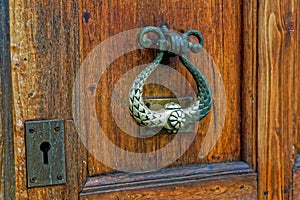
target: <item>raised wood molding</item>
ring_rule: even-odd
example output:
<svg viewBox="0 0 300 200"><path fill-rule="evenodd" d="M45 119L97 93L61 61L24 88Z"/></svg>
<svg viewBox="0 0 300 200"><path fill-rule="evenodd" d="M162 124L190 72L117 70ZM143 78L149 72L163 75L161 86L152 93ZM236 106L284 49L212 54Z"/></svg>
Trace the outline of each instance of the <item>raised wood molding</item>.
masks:
<svg viewBox="0 0 300 200"><path fill-rule="evenodd" d="M9 17L8 0L0 0L0 199L15 199L15 171L14 160L13 137L13 131L12 108L12 87L10 57L10 38Z"/></svg>
<svg viewBox="0 0 300 200"><path fill-rule="evenodd" d="M243 22L242 31L243 41L243 62L242 66L243 70L242 77L242 87L241 91L242 103L242 121L241 148L241 152L242 160L249 164L255 171L257 168L257 70L258 66L257 57L257 17L258 19L257 1L253 0L243 0L243 10L242 14Z"/></svg>
<svg viewBox="0 0 300 200"><path fill-rule="evenodd" d="M159 190L165 190L169 192L180 186L184 188L186 185L186 190L195 192L195 194L189 194L188 198L194 198L201 199L200 196L204 198L209 199L210 196L215 198L219 195L222 197L221 193L219 194L218 190L226 191L226 198L230 197L231 193L246 198L248 194L252 198L256 196L257 183L256 185L257 175L250 166L243 162L231 162L227 163L197 165L175 168L162 169L158 171L139 173L123 173L91 177L86 182L80 195L84 199L102 198L106 197L123 199L129 195L147 195L143 198L152 197L150 190L154 191ZM182 194L178 194L174 191L175 198L177 199L182 198ZM200 186L202 184L206 185L208 187ZM227 180L223 183L220 183L225 180ZM157 195L155 198L159 198Z"/></svg>

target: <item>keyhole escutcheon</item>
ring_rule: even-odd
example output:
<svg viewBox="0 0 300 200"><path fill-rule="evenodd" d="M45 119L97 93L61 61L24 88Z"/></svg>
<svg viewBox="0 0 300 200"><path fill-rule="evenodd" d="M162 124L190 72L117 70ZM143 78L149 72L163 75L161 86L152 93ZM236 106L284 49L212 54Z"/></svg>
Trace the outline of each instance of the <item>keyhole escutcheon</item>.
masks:
<svg viewBox="0 0 300 200"><path fill-rule="evenodd" d="M48 163L48 151L50 150L51 146L49 142L44 142L40 145L40 149L43 153L43 161L46 166Z"/></svg>

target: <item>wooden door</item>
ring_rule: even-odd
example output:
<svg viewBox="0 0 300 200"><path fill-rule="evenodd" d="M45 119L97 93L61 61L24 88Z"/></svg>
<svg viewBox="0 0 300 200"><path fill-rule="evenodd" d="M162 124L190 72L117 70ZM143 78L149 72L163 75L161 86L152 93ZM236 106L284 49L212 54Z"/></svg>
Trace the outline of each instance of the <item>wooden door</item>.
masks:
<svg viewBox="0 0 300 200"><path fill-rule="evenodd" d="M1 34L6 35L1 41L3 55L1 73L1 127L2 156L0 160L1 172L0 198L11 199L208 199L294 199L299 196L297 189L300 184L298 180L296 156L299 146L297 142L300 116L299 111L299 84L297 78L299 74L299 19L300 2L283 0L269 1L237 0L233 1L213 0L182 1L172 0L163 1L141 0L110 1L76 0L69 1L33 0L1 0ZM95 48L119 34L138 28L149 26L159 26L167 23L171 29L181 32L192 29L200 31L204 38L204 47L211 60L200 62L212 65L217 70L215 79L209 80L214 94L219 94L217 88L224 88L223 99L214 99L214 104L210 114L197 125L195 137L191 144L185 145L185 133L171 134L164 133L147 138L133 137L118 125L111 105L115 94L115 86L119 86L120 95L126 95L130 85L120 82L125 74L140 72L134 67L151 62L156 57L153 50L134 49L115 58L104 71L96 85L88 85L89 92L94 95L95 107L80 107L74 99L74 87L78 77L84 76L82 84L84 88L93 77L93 73L87 70L78 75L85 61ZM27 188L26 169L25 134L24 125L27 120L63 119L65 124L66 184L32 188ZM76 111L88 113L92 108L96 114L96 118L109 141L124 151L138 154L154 152L163 148L173 141L175 136L179 136L179 148L189 147L173 161L160 169L150 170L142 160L129 160L128 171L118 170L118 161L127 158L108 150L110 146L97 137L82 137L78 130L84 129L86 134L97 134L99 130L88 121L81 127L76 127L76 120L73 115ZM206 138L209 127L215 114L221 110L226 100L225 121L215 145L203 156L199 156L203 146L213 141ZM174 93L167 88L156 84L149 84L144 87L144 95L148 97L174 97ZM171 63L171 68L179 72L193 88L195 84L191 76L175 57ZM191 97L192 93L186 85L170 75L163 74L170 83L176 82L180 96ZM132 120L130 115L121 109L120 113L123 118ZM107 166L103 160L111 160L117 163L113 166ZM124 43L120 42L113 47L117 52ZM162 157L154 157L153 162L160 164ZM201 66L203 73L208 75L212 72ZM136 40L136 35L132 34L127 40ZM97 145L101 147L101 151L93 151ZM124 129L131 127L129 122ZM114 49L106 49L109 53ZM172 150L167 153L175 154Z"/></svg>

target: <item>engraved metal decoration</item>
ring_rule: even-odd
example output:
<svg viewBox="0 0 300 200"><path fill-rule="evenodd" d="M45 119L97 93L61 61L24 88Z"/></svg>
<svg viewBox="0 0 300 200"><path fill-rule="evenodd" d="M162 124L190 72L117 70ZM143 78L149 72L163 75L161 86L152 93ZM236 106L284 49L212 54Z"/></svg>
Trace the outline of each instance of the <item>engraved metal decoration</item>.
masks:
<svg viewBox="0 0 300 200"><path fill-rule="evenodd" d="M136 121L142 125L150 127L161 127L166 129L170 133L175 133L187 124L198 122L209 113L212 103L211 89L205 77L187 58L186 54L187 50L191 50L194 53L200 52L203 45L203 37L198 31L192 30L187 31L181 35L180 34L169 31L166 25L164 25L159 28L150 26L143 29L139 35L138 41L141 46L145 48L150 48L150 47L158 49L157 56L152 63L145 68L135 79L129 93L129 107L130 113ZM189 107L183 108L177 103L171 102L166 104L164 109L158 111L154 111L148 108L145 104L142 97L143 91L143 87L147 79L152 73L166 57L178 55L180 60L192 75L197 85L198 93L195 102ZM147 33L151 32L156 34L159 38L158 42L155 43L147 37ZM196 36L199 42L198 44L194 44L187 39L192 35Z"/></svg>

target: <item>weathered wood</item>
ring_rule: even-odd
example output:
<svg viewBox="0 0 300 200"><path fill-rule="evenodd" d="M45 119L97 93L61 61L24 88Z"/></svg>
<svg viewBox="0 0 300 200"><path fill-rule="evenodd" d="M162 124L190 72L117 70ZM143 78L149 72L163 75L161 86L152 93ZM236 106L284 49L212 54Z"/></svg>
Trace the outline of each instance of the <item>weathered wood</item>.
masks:
<svg viewBox="0 0 300 200"><path fill-rule="evenodd" d="M296 130L297 144L296 146L297 154L294 166L293 175L293 194L292 199L300 199L300 153L299 155L300 149L300 82L299 78L296 78L295 82L296 80L295 87L296 87L295 94L297 98L297 115L295 116L296 126ZM296 77L300 77L300 26L300 1L298 1L298 6L296 11L297 15L297 20L294 25L297 28L295 32L298 43L297 44L297 52L295 55L295 59L298 64L298 66L296 69Z"/></svg>
<svg viewBox="0 0 300 200"><path fill-rule="evenodd" d="M242 26L243 34L243 68L241 92L242 100L242 133L241 137L242 141L241 150L242 159L255 169L257 168L257 1L251 0L243 0L243 28Z"/></svg>
<svg viewBox="0 0 300 200"><path fill-rule="evenodd" d="M126 190L133 187L155 187L165 185L169 185L175 182L186 182L205 179L214 178L220 176L231 176L245 174L252 174L255 172L248 165L242 162L233 162L229 163L211 164L199 165L195 165L183 167L162 169L157 171L140 173L122 173L116 174L109 176L100 176L90 177L83 187L82 194L83 195L86 193L104 193L108 191L113 191Z"/></svg>
<svg viewBox="0 0 300 200"><path fill-rule="evenodd" d="M300 77L300 1L298 1L297 18L297 20L294 25L295 27L296 25L297 29L295 32L295 33L297 36L297 42L298 40L297 47L297 53L295 54L297 63L298 63L297 73L296 77L299 77ZM296 92L297 100L298 104L297 109L298 116L297 114L296 120L298 125L297 130L297 152L299 155L300 151L300 90L300 82L299 78L297 78L296 81L296 86L298 86L298 89L294 92Z"/></svg>
<svg viewBox="0 0 300 200"><path fill-rule="evenodd" d="M12 88L10 56L10 38L9 19L8 0L0 0L0 199L15 199L15 169L14 156L13 141L12 101Z"/></svg>
<svg viewBox="0 0 300 200"><path fill-rule="evenodd" d="M202 145L209 122L209 118L205 119L200 123L198 133L195 140L187 152L173 164L170 167L201 163L210 163L226 161L239 160L240 156L241 112L241 75L242 69L241 65L242 61L241 22L241 1L205 1L201 0L195 1L137 1L133 0L123 1L97 1L83 0L83 10L86 14L86 19L83 20L83 49L84 57L95 47L103 41L113 35L132 28L148 26L152 25L159 26L164 23L169 24L170 28L180 31L191 29L199 30L204 35L205 41L205 48L214 60L221 73L224 82L227 99L226 116L225 124L220 138L217 144L211 153L206 157L202 159L197 158L199 150ZM166 135L155 136L151 138L143 139L131 137L122 131L116 124L113 119L111 108L111 102L112 90L119 79L128 71L139 65L151 62L154 57L153 51L135 51L118 58L103 75L97 86L98 93L97 98L99 103L96 105L99 122L101 123L102 129L110 140L119 147L131 152L150 152L163 147L171 141L174 136ZM89 175L96 175L100 173L110 173L115 171L103 165L90 154L88 167L89 169ZM154 84L145 86L144 91L145 96L171 96L171 92ZM190 74L180 67L180 63L178 61L173 65L177 65L176 69L193 84L193 80ZM178 82L177 85L182 88L182 94L189 92L182 83ZM99 141L93 140L88 143L98 145ZM132 163L134 165L141 165L138 163ZM124 92L129 90L124 87ZM130 118L129 113L126 117ZM106 156L110 156L109 152Z"/></svg>
<svg viewBox="0 0 300 200"><path fill-rule="evenodd" d="M203 140L208 120L202 123L197 137L194 143L185 155L171 166L181 166L198 163L209 163L236 160L240 160L241 108L241 64L242 60L241 21L241 1L226 2L222 1L184 1L180 2L170 1L82 1L73 1L66 3L43 0L39 2L33 1L13 0L10 4L11 13L12 37L13 77L15 122L15 142L17 182L17 199L30 199L34 198L43 199L60 197L65 198L75 198L83 181L86 177L86 171L85 152L72 126L71 99L73 78L81 58L86 56L95 46L109 37L122 31L137 27L167 23L175 30L197 29L203 33L205 40L205 48L212 56L224 79L227 98L227 113L225 126L221 137L213 152L203 159L198 159L197 155ZM24 121L30 119L46 119L57 118L70 119L66 125L67 179L67 185L31 189L27 191L25 179L26 180L24 137ZM110 114L109 103L110 92L116 82L126 71L137 65L147 63L153 59L153 53L149 51L141 52L133 52L118 59L106 73L98 88L105 100L98 108L99 118L112 141L122 148L131 151L148 152L162 147L171 140L172 136L160 136L140 141L136 139L129 138L120 131L113 122ZM88 169L89 175L114 172L113 170L103 165L90 155ZM170 94L169 90L148 86L144 89L148 95ZM181 68L177 69L192 82L192 77ZM253 87L251 82L248 87ZM255 47L250 47L250 51ZM111 156L108 151L107 156Z"/></svg>
<svg viewBox="0 0 300 200"><path fill-rule="evenodd" d="M82 183L85 179L84 175L86 170L85 153L72 124L72 86L75 73L79 66L81 58L80 49L80 21L79 21L81 6L78 1L60 1L44 0L40 1L30 0L13 0L9 2L10 12L11 36L13 90L14 112L14 120L15 140L14 140L16 172L16 199L76 199ZM24 121L33 119L67 119L66 124L66 138L67 184L63 185L35 188L28 189L26 181L26 162L24 134Z"/></svg>
<svg viewBox="0 0 300 200"><path fill-rule="evenodd" d="M298 1L297 18L296 26L297 28L297 32L296 30L298 45L297 43L297 48L296 59L298 62L297 74L296 77L299 77L300 75L300 1ZM296 79L296 85L297 85L299 89L297 90L296 90L298 106L297 107L298 112L297 119L297 125L298 123L297 132L298 146L297 151L299 154L300 150L300 90L300 80L298 79Z"/></svg>
<svg viewBox="0 0 300 200"><path fill-rule="evenodd" d="M66 123L66 141L65 143L66 147L65 151L67 152L66 157L67 183L64 189L64 199L78 199L79 192L80 192L87 178L87 155L86 150L82 143L77 135L77 133L74 126L73 120L67 120Z"/></svg>
<svg viewBox="0 0 300 200"><path fill-rule="evenodd" d="M256 189L257 191L256 175L253 171L247 164L240 162L234 162L236 163L213 164L198 166L194 166L166 169L155 172L150 172L139 174L118 174L111 176L93 177L88 180L81 194L81 199L167 199L182 199L183 197L186 199L214 199L218 198L223 199L257 199Z"/></svg>
<svg viewBox="0 0 300 200"><path fill-rule="evenodd" d="M258 134L258 147L259 199L292 199L292 170L295 153L296 137L295 139L296 122L294 117L297 115L295 90L297 90L295 82L297 69L298 67L295 59L296 51L296 42L295 29L294 25L296 18L297 1L277 0L272 1L259 1L258 32Z"/></svg>
<svg viewBox="0 0 300 200"><path fill-rule="evenodd" d="M87 196L83 196L79 199L84 200L108 199L117 200L117 199L124 200L135 200L150 199L161 200L168 199L181 200L179 199L196 200L200 199L203 200L211 200L220 199L229 200L233 199L252 200L257 199L256 194L256 180L255 176L247 175L246 176L224 177L217 178L213 180L209 180L201 182L175 184L171 186L163 186L156 189L152 188L147 188L140 190L134 190L125 191L121 191L113 193L105 193L100 195L94 194Z"/></svg>
<svg viewBox="0 0 300 200"><path fill-rule="evenodd" d="M293 199L300 199L300 176L299 171L298 171L294 173L293 178Z"/></svg>
<svg viewBox="0 0 300 200"><path fill-rule="evenodd" d="M293 172L294 173L293 176L293 198L291 199L300 199L300 156L298 153L296 160L295 159L295 164Z"/></svg>
<svg viewBox="0 0 300 200"><path fill-rule="evenodd" d="M209 117L200 123L197 137L189 150L170 167L217 162L243 160L259 173L259 186L258 191L260 199L291 199L292 169L296 143L296 128L300 121L299 112L300 105L299 100L300 96L298 80L300 61L296 59L299 53L299 31L294 31L295 18L296 0L256 1L252 0L224 1L219 0L156 1L149 0L105 1L76 0L67 2L46 0L39 1L11 0L10 5L12 66L13 88L14 131L15 141L10 134L3 134L2 129L12 133L11 114L2 111L12 111L7 106L11 105L9 80L10 74L7 59L1 73L1 104L0 108L1 130L0 141L5 144L0 147L1 157L0 161L1 171L0 191L5 191L0 197L14 195L14 176L13 168L7 168L6 164L13 161L12 141L14 145L16 172L16 199L77 199L82 186L87 177L97 175L96 179L89 177L82 194L83 199L88 197L97 199L99 190L111 175L103 175L100 180L98 174L114 173L115 171L104 165L87 153L81 143L73 126L71 99L74 76L81 60L95 47L101 42L117 33L133 28L152 25L159 26L163 23L168 23L171 29L180 30L196 29L203 33L205 40L205 48L213 58L223 77L227 96L227 112L225 125L220 140L211 153L202 160L197 157L201 145L209 122ZM24 122L29 119L53 119L66 118L66 139L67 181L66 185L27 189L26 180L24 129ZM224 199L229 198L256 199L256 175L250 168L248 173L231 173L230 169L222 171L227 175L217 173L204 180L204 174L199 173L197 178L201 177L201 181L188 180L178 171L177 177L179 181L158 187L151 186L143 189L136 185L128 190L122 190L114 186L114 193L101 193L101 198L140 199L150 198L157 199L164 199L168 197L197 199ZM150 62L154 57L153 51L134 51L117 59L105 73L97 88L98 96L97 112L104 129L111 141L123 149L134 152L148 152L161 148L172 140L173 136L163 135L147 139L138 139L128 136L119 129L112 119L110 104L111 90L124 73L136 66ZM146 96L173 95L168 89L149 84L145 89ZM177 59L171 64L194 85L192 78L179 64ZM298 172L294 173L294 194L297 198L297 190ZM7 42L0 51L9 54ZM136 177L126 179L123 189ZM114 179L114 185L121 184L124 179ZM178 84L184 94L189 91L182 85ZM140 175L138 183L144 183ZM154 177L160 180L163 174ZM5 14L0 19L2 24ZM298 37L298 54L296 45ZM203 169L198 165L196 170ZM7 181L1 177L8 177ZM134 191L135 187L141 190Z"/></svg>

